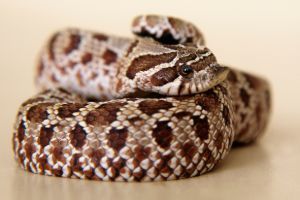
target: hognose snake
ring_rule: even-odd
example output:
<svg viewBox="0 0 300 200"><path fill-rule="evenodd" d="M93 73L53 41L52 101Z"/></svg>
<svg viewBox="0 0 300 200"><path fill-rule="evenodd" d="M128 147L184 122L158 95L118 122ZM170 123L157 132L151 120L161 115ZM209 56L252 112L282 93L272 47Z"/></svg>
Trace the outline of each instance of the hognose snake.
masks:
<svg viewBox="0 0 300 200"><path fill-rule="evenodd" d="M270 91L268 83L263 79L219 64L211 51L204 46L205 42L201 33L193 24L171 17L149 15L137 17L133 22L132 28L137 37L132 39L113 36L76 29L67 29L54 34L42 51L37 71L36 84L42 92L23 103L19 110L14 128L13 145L16 160L24 169L34 173L54 176L116 181L148 181L171 180L197 176L211 170L228 154L233 142L245 144L254 141L265 130L270 112Z"/></svg>

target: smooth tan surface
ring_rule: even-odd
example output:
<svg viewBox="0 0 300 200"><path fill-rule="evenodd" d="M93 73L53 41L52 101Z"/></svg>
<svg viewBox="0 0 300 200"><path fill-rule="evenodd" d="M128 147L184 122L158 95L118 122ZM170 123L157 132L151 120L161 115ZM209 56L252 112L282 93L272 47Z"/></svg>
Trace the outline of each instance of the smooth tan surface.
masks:
<svg viewBox="0 0 300 200"><path fill-rule="evenodd" d="M126 1L79 1L47 0L6 1L0 0L0 89L1 93L0 104L0 199L54 199L60 197L64 199L197 199L300 199L300 119L300 97L299 93L300 79L300 22L299 1L284 0L280 1L273 0L263 1L259 0L245 1L236 0L218 1L167 1L130 0ZM11 142L12 126L18 107L22 102L35 93L33 82L35 60L40 47L52 32L63 27L73 26L122 35L130 36L129 25L133 16L143 13L153 13L177 16L193 22L203 31L207 39L208 46L217 56L219 61L252 72L263 75L272 82L274 96L273 117L265 136L255 144L247 147L233 149L227 159L212 172L200 177L185 180L159 183L110 183L48 177L30 174L18 168L13 158Z"/></svg>

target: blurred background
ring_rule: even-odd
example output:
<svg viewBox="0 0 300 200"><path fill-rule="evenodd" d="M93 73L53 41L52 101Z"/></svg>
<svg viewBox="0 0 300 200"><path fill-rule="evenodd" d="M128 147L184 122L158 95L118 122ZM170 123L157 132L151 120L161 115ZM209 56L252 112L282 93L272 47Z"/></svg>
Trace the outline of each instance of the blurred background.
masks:
<svg viewBox="0 0 300 200"><path fill-rule="evenodd" d="M300 163L299 153L300 127L299 123L300 107L300 55L300 0L253 0L249 1L233 0L220 1L170 0L161 1L133 0L128 1L102 0L28 0L24 1L8 0L0 0L0 135L0 188L8 199L21 198L39 199L41 194L45 198L55 197L56 192L64 192L64 198L71 198L102 195L106 198L112 199L121 197L130 199L143 197L151 199L156 198L175 198L191 196L218 197L223 199L241 196L247 199L255 195L259 199L281 199L288 195L290 200L299 198L300 190L298 167ZM273 90L273 116L268 130L265 136L257 143L248 147L233 150L229 156L220 167L213 172L195 179L169 183L141 185L135 184L125 185L69 180L36 176L24 172L17 167L13 159L11 143L13 121L19 105L25 100L36 92L33 80L37 55L45 41L54 31L67 27L76 27L124 36L132 37L130 30L131 21L134 16L149 13L175 16L193 22L204 34L209 48L216 54L218 62L267 77L271 83ZM41 193L36 193L34 189L38 189Z"/></svg>

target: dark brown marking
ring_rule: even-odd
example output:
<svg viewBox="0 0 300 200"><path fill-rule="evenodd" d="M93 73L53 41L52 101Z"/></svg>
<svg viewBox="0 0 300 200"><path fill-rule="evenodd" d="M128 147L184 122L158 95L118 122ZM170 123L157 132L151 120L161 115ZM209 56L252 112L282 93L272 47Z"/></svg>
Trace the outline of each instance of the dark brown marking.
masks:
<svg viewBox="0 0 300 200"><path fill-rule="evenodd" d="M217 109L220 104L219 98L216 93L212 90L210 90L200 94L195 95L195 102L196 104L201 106L204 110L211 111Z"/></svg>
<svg viewBox="0 0 300 200"><path fill-rule="evenodd" d="M24 121L21 121L19 125L17 133L17 137L20 144L22 142L25 136L25 131L26 127L25 126Z"/></svg>
<svg viewBox="0 0 300 200"><path fill-rule="evenodd" d="M177 55L176 51L171 53L167 53L159 55L148 55L140 56L133 60L131 64L128 68L126 75L128 78L133 79L138 72L145 71L156 66L160 64L167 63L171 62Z"/></svg>
<svg viewBox="0 0 300 200"><path fill-rule="evenodd" d="M63 173L63 171L61 167L57 168L54 169L53 167L51 170L52 174L57 177L61 177Z"/></svg>
<svg viewBox="0 0 300 200"><path fill-rule="evenodd" d="M32 155L36 150L35 145L31 142L27 142L29 143L26 143L24 147L25 151L25 152L27 159L31 161L32 159Z"/></svg>
<svg viewBox="0 0 300 200"><path fill-rule="evenodd" d="M87 133L85 131L81 126L77 124L73 130L71 132L70 130L70 135L71 143L76 149L81 148L85 143L85 141Z"/></svg>
<svg viewBox="0 0 300 200"><path fill-rule="evenodd" d="M238 81L238 79L235 73L231 70L230 71L227 76L227 79L232 83L237 83Z"/></svg>
<svg viewBox="0 0 300 200"><path fill-rule="evenodd" d="M40 103L40 104L33 106L27 111L27 116L26 114L27 119L33 123L40 123L46 119L47 119L48 116L47 109L50 106L54 104L52 103Z"/></svg>
<svg viewBox="0 0 300 200"><path fill-rule="evenodd" d="M72 171L79 172L83 171L82 170L81 164L79 160L82 155L83 154L78 153L76 154L74 154L70 162L70 166L72 169Z"/></svg>
<svg viewBox="0 0 300 200"><path fill-rule="evenodd" d="M50 60L54 60L55 56L54 49L54 44L59 35L59 33L55 33L57 34L54 34L51 38L49 42L48 51L49 56Z"/></svg>
<svg viewBox="0 0 300 200"><path fill-rule="evenodd" d="M68 54L72 52L73 50L78 49L79 46L81 41L81 36L77 34L71 34L70 36L70 40L69 44L65 49L65 53Z"/></svg>
<svg viewBox="0 0 300 200"><path fill-rule="evenodd" d="M97 166L100 165L101 158L105 155L105 151L102 149L94 149L88 156L90 157L92 162Z"/></svg>
<svg viewBox="0 0 300 200"><path fill-rule="evenodd" d="M104 61L105 64L108 65L109 65L116 62L117 60L117 54L113 51L109 49L108 49L103 53L102 57Z"/></svg>
<svg viewBox="0 0 300 200"><path fill-rule="evenodd" d="M75 67L78 63L73 61L69 61L67 65L67 67L71 68L72 69L76 68ZM66 68L61 68L64 69Z"/></svg>
<svg viewBox="0 0 300 200"><path fill-rule="evenodd" d="M168 125L168 121L161 121L156 123L156 127L157 128L153 129L152 135L155 139L156 142L160 147L165 149L169 147L173 138L172 131L172 130Z"/></svg>
<svg viewBox="0 0 300 200"><path fill-rule="evenodd" d="M137 172L133 172L132 176L133 175L134 176L134 180L138 182L142 180L144 177L145 175L146 177L146 173L145 170L141 169L141 170Z"/></svg>
<svg viewBox="0 0 300 200"><path fill-rule="evenodd" d="M152 75L150 79L151 83L155 86L161 86L173 81L174 80L179 76L175 67L167 67L169 68L164 68Z"/></svg>
<svg viewBox="0 0 300 200"><path fill-rule="evenodd" d="M249 84L250 88L257 89L259 88L261 84L258 78L257 78L252 75L245 73L243 73L244 76Z"/></svg>
<svg viewBox="0 0 300 200"><path fill-rule="evenodd" d="M81 58L81 62L84 64L86 64L91 61L93 57L91 53L85 53Z"/></svg>
<svg viewBox="0 0 300 200"><path fill-rule="evenodd" d="M84 82L80 71L79 70L76 74L76 77L78 82L81 87L84 87L85 85L85 83Z"/></svg>
<svg viewBox="0 0 300 200"><path fill-rule="evenodd" d="M230 123L230 115L228 107L224 105L222 113L223 119L224 117L225 124L227 127Z"/></svg>
<svg viewBox="0 0 300 200"><path fill-rule="evenodd" d="M242 88L240 91L240 96L245 106L248 107L249 106L250 96L245 89Z"/></svg>
<svg viewBox="0 0 300 200"><path fill-rule="evenodd" d="M97 78L98 77L98 73L94 72L92 72L90 76L90 79L93 80ZM102 91L103 91L103 90L102 89Z"/></svg>
<svg viewBox="0 0 300 200"><path fill-rule="evenodd" d="M197 55L193 53L189 54L187 56L181 57L179 58L175 65L178 66L179 66L180 63L184 64L185 63L189 61L194 60L197 58Z"/></svg>
<svg viewBox="0 0 300 200"><path fill-rule="evenodd" d="M192 113L183 111L181 112L176 113L173 115L179 119L183 119L181 118L188 116L192 116Z"/></svg>
<svg viewBox="0 0 300 200"><path fill-rule="evenodd" d="M61 88L58 88L59 91L68 95L71 95L71 93L65 89ZM48 91L51 92L51 90Z"/></svg>
<svg viewBox="0 0 300 200"><path fill-rule="evenodd" d="M218 85L218 87L224 95L228 95L228 93L227 88L223 87L222 85Z"/></svg>
<svg viewBox="0 0 300 200"><path fill-rule="evenodd" d="M80 108L82 108L83 105L78 103L67 103L69 104L64 104L59 107L58 110L58 116L62 118L72 117L74 112L78 112Z"/></svg>
<svg viewBox="0 0 300 200"><path fill-rule="evenodd" d="M37 69L37 73L38 77L42 77L41 76L45 68L45 66L42 60L41 60L38 65Z"/></svg>
<svg viewBox="0 0 300 200"><path fill-rule="evenodd" d="M136 159L140 162L145 159L149 157L147 156L149 156L151 152L151 148L147 147L137 146L134 150L134 152Z"/></svg>
<svg viewBox="0 0 300 200"><path fill-rule="evenodd" d="M61 161L65 161L64 153L63 151L63 147L59 146L55 146L57 147L54 147L53 151L53 155L56 160Z"/></svg>
<svg viewBox="0 0 300 200"><path fill-rule="evenodd" d="M224 141L223 138L223 134L220 132L218 132L215 140L215 145L218 150L222 148L222 145Z"/></svg>
<svg viewBox="0 0 300 200"><path fill-rule="evenodd" d="M167 110L174 106L172 104L172 103L162 100L145 100L141 102L140 103L138 108L143 112L149 115L151 115L157 112L161 109L163 109Z"/></svg>
<svg viewBox="0 0 300 200"><path fill-rule="evenodd" d="M58 80L55 74L53 73L51 76L51 81L55 83L58 83Z"/></svg>
<svg viewBox="0 0 300 200"><path fill-rule="evenodd" d="M23 107L27 105L42 101L45 99L41 97L36 97L38 98L33 98L28 100L23 103L22 102L22 107Z"/></svg>
<svg viewBox="0 0 300 200"><path fill-rule="evenodd" d="M117 113L122 106L126 105L126 103L114 102L115 103L111 103L103 104L98 108L92 111L87 114L86 119L87 124L88 124L96 126L107 125L111 123L116 120Z"/></svg>
<svg viewBox="0 0 300 200"><path fill-rule="evenodd" d="M138 40L134 40L136 41L132 42L127 51L125 55L126 56L128 56L138 44L140 42Z"/></svg>
<svg viewBox="0 0 300 200"><path fill-rule="evenodd" d="M260 124L261 123L262 109L261 105L258 103L255 110L256 112L255 111L256 116L257 124Z"/></svg>
<svg viewBox="0 0 300 200"><path fill-rule="evenodd" d="M195 71L199 71L204 69L210 65L211 64L216 62L217 61L216 58L213 54L210 55L205 57L197 62L193 63L190 65Z"/></svg>
<svg viewBox="0 0 300 200"><path fill-rule="evenodd" d="M44 154L43 156L39 156L37 160L38 163L40 167L38 168L41 170L41 174L43 174L47 164L47 156Z"/></svg>
<svg viewBox="0 0 300 200"><path fill-rule="evenodd" d="M108 140L108 144L109 146L117 151L118 151L124 147L126 142L126 139L128 135L128 131L127 128L120 129L112 128L107 136Z"/></svg>
<svg viewBox="0 0 300 200"><path fill-rule="evenodd" d="M161 155L160 160L160 162L156 163L155 162L155 166L159 173L160 172L165 173L167 174L172 172L172 170L168 165L169 161L175 156L174 153L172 153L165 155Z"/></svg>
<svg viewBox="0 0 300 200"><path fill-rule="evenodd" d="M208 139L209 131L209 125L207 117L205 117L202 119L201 120L200 116L194 116L193 119L193 124L194 122L193 126L195 130L196 134L202 141Z"/></svg>
<svg viewBox="0 0 300 200"><path fill-rule="evenodd" d="M107 36L103 34L97 33L98 34L94 34L93 37L97 40L101 41L105 41L109 39L108 38Z"/></svg>
<svg viewBox="0 0 300 200"><path fill-rule="evenodd" d="M117 170L117 174L119 175L119 170L125 166L126 166L126 160L121 158L116 161L114 160L112 164L115 169Z"/></svg>
<svg viewBox="0 0 300 200"><path fill-rule="evenodd" d="M203 155L202 155L205 159L206 157L206 162L207 164L212 163L214 162L214 158L213 158L211 150L210 151L208 147L206 150L205 148Z"/></svg>
<svg viewBox="0 0 300 200"><path fill-rule="evenodd" d="M190 141L190 142L185 143L182 147L183 153L184 151L184 156L189 160L191 160L197 152L198 150L196 146Z"/></svg>
<svg viewBox="0 0 300 200"><path fill-rule="evenodd" d="M237 136L240 137L240 136L248 134L249 130L249 124L247 124L239 131L241 132L237 133Z"/></svg>
<svg viewBox="0 0 300 200"><path fill-rule="evenodd" d="M43 148L48 145L49 145L49 144L54 132L53 128L54 130L54 127L52 126L48 128L44 127L42 127L40 131L40 136L38 138L38 142Z"/></svg>

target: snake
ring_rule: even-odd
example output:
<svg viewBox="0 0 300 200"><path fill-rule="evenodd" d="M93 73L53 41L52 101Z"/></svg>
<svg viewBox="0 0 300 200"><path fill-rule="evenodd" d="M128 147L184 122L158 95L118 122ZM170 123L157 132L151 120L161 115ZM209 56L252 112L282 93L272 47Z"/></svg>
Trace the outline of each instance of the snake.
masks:
<svg viewBox="0 0 300 200"><path fill-rule="evenodd" d="M161 181L174 180L195 177L210 171L228 155L233 144L245 145L253 142L265 132L271 114L271 91L268 80L219 63L212 51L207 48L203 34L194 24L178 18L158 15L142 15L134 18L131 27L135 37L131 38L123 37L75 28L67 28L57 32L49 38L39 54L35 80L39 93L25 101L19 108L14 125L13 138L13 148L16 161L24 170L41 175L107 181Z"/></svg>

